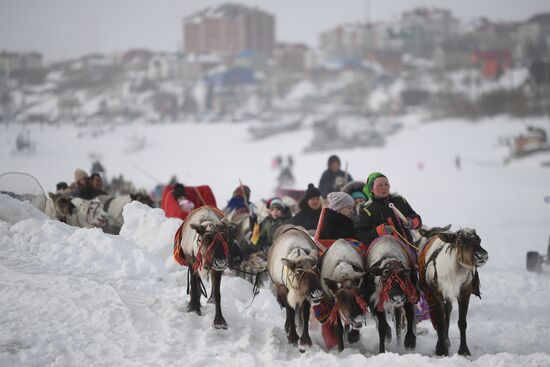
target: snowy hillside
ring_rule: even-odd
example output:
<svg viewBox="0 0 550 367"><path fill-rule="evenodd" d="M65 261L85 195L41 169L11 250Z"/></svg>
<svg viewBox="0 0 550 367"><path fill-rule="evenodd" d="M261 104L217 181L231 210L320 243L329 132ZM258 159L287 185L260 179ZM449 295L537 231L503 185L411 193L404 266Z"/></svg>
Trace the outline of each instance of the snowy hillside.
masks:
<svg viewBox="0 0 550 367"><path fill-rule="evenodd" d="M499 136L509 136L524 131L526 124L547 126L547 120L514 120L502 117L473 124L458 119L423 125L414 115L403 120L405 128L388 139L385 147L336 151L354 177L361 180L376 169L388 175L393 190L405 196L427 224L475 228L489 254L489 263L480 270L483 299L472 298L468 318L468 341L473 361L454 355L447 358L434 358L436 335L428 321L422 323L430 332L418 337L416 351L407 353L393 341L385 355L377 355L378 339L374 320L369 318L359 343L340 352L325 350L318 325L311 324L312 348L303 354L287 344L284 329L284 315L271 292L264 288L249 307L253 286L240 278L225 276L222 280L222 306L229 330L211 329L214 307L203 300L203 316L186 313L186 269L174 263L170 255L172 236L181 221L164 217L163 212L134 202L124 208L125 224L119 237L105 234L97 229L78 229L50 220L29 205L0 194L0 366L198 366L223 364L229 366L332 366L336 365L357 366L550 366L550 267L539 274L525 272L525 253L531 249L545 253L550 233L550 206L543 201L550 193L550 169L520 161L506 167L502 163L508 151L497 144ZM32 173L50 192L60 180L70 181L75 167L90 169L89 154L99 154L110 175L120 173L146 189L174 174L188 185L210 184L221 207L241 180L252 188L252 200L270 197L278 173L270 169L273 156L292 154L295 161L294 173L300 189L310 182L317 184L328 157L327 153L303 153L313 133L307 128L255 142L251 139L244 124L123 125L96 137L79 137L77 127L30 127L30 136L37 141L35 152L29 155L13 155L13 142L19 130L1 125L0 172L17 171ZM138 133L147 139L143 150L130 154L124 152L126 140ZM457 352L459 335L455 305L450 333L452 354ZM462 160L462 169L456 170L454 160L458 154Z"/></svg>

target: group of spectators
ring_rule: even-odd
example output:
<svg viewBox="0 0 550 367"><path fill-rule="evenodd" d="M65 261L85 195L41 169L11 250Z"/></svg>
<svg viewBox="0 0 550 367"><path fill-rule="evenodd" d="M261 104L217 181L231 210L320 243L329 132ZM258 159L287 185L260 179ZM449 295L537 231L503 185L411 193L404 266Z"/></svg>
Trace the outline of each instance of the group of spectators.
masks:
<svg viewBox="0 0 550 367"><path fill-rule="evenodd" d="M103 179L99 173L92 173L92 175L88 176L87 172L81 169L76 169L74 173L74 181L69 185L65 182L59 182L56 186L56 192L62 194L73 197L77 197L88 200L91 200L100 195L107 195L107 192L104 187Z"/></svg>

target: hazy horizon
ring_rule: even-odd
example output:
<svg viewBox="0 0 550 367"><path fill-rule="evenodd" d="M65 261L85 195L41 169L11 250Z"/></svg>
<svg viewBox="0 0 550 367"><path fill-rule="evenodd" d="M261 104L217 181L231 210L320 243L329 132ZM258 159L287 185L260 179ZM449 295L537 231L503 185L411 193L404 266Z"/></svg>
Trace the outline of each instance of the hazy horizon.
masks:
<svg viewBox="0 0 550 367"><path fill-rule="evenodd" d="M25 51L36 51L42 53L46 61L51 61L76 57L93 52L109 53L122 51L132 48L145 48L162 51L177 51L182 49L182 18L205 7L228 2L217 0L165 0L158 2L147 0L119 0L115 2L104 0L90 1L54 0L22 0L16 1L0 0L0 50L20 52ZM477 1L469 0L458 3L451 0L441 0L436 3L420 0L396 0L389 2L370 0L348 0L346 7L335 1L322 1L304 0L297 2L286 0L271 2L264 0L240 0L239 3L256 6L276 15L276 36L278 41L289 42L303 42L313 47L317 46L319 33L342 23L370 20L374 21L395 19L400 13L418 6L435 6L451 10L453 15L463 20L484 16L493 20L522 21L537 13L550 11L550 2L540 0L531 0L504 4L496 0ZM306 12L312 11L313 16Z"/></svg>

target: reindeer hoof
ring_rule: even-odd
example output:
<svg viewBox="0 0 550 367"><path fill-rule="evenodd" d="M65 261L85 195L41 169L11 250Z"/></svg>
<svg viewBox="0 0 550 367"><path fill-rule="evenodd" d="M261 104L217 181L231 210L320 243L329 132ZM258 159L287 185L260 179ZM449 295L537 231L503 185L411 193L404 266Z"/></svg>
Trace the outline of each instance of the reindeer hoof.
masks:
<svg viewBox="0 0 550 367"><path fill-rule="evenodd" d="M215 318L214 320L213 327L216 329L227 329L228 327L226 320L222 317L218 318Z"/></svg>
<svg viewBox="0 0 550 367"><path fill-rule="evenodd" d="M468 347L466 346L464 347L460 347L458 351L458 354L465 357L470 357L471 355L471 354Z"/></svg>
<svg viewBox="0 0 550 367"><path fill-rule="evenodd" d="M299 337L298 336L296 333L287 333L287 337L288 343L292 345L296 345L298 342Z"/></svg>
<svg viewBox="0 0 550 367"><path fill-rule="evenodd" d="M201 312L200 305L198 306L191 303L188 303L186 310L189 313L193 312L197 313L197 315L201 316Z"/></svg>
<svg viewBox="0 0 550 367"><path fill-rule="evenodd" d="M360 339L360 331L357 329L353 329L349 331L348 336L348 342L352 344L358 342Z"/></svg>
<svg viewBox="0 0 550 367"><path fill-rule="evenodd" d="M436 345L436 350L435 352L437 356L448 356L449 353L447 348L446 343L438 341Z"/></svg>
<svg viewBox="0 0 550 367"><path fill-rule="evenodd" d="M412 336L406 336L404 341L404 345L406 350L414 350L416 346L416 338L413 334Z"/></svg>
<svg viewBox="0 0 550 367"><path fill-rule="evenodd" d="M312 345L310 338L309 340L300 340L298 346L300 352L303 353Z"/></svg>

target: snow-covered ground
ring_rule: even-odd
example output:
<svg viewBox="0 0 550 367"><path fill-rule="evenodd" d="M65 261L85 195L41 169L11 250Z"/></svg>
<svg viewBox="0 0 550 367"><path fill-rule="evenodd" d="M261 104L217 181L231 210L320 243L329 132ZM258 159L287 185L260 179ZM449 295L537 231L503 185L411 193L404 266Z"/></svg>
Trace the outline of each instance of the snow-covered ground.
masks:
<svg viewBox="0 0 550 367"><path fill-rule="evenodd" d="M448 366L550 366L550 268L537 275L525 271L525 251L545 252L550 231L550 205L543 201L550 193L550 170L523 160L505 167L506 148L497 144L499 138L524 131L526 124L548 126L547 119L517 120L503 117L472 123L456 119L423 125L415 115L403 119L406 128L388 138L386 148L369 148L320 153L303 153L313 134L309 128L259 141L251 141L245 124L196 124L120 126L100 136L77 138L77 127L30 127L32 138L38 141L33 155L12 154L17 128L0 126L0 172L21 171L34 174L46 189L52 191L57 181L70 181L75 168L90 168L89 154L99 155L109 174L122 173L140 187L149 188L175 174L188 185L210 184L222 207L240 179L252 188L252 200L270 197L278 173L270 169L273 156L292 154L295 162L294 172L300 189L318 181L329 154L337 153L355 178L363 180L373 170L383 171L389 178L393 189L405 196L427 224L475 228L490 256L488 264L480 270L483 299L472 299L468 319L468 341L473 361L454 355L447 358L433 358L436 336L429 323L424 322L430 333L418 337L416 351L407 352L391 343L386 355L376 355L378 339L374 321L370 318L359 342L340 353L324 349L319 327L312 323L313 347L304 354L286 344L283 313L269 289L262 290L249 308L252 285L241 279L227 276L222 279L222 306L229 330L212 330L213 306L203 301L203 316L186 313L186 269L175 264L170 256L171 240L180 220L165 218L162 211L134 203L124 207L125 224L119 236L106 235L97 229L78 229L50 220L29 205L0 195L0 366L160 366L224 364L228 366L284 365L415 366L427 365ZM124 152L127 140L137 133L148 141L143 150L130 154ZM451 353L456 353L459 339L455 308L451 331ZM454 158L460 155L463 169L455 169Z"/></svg>

